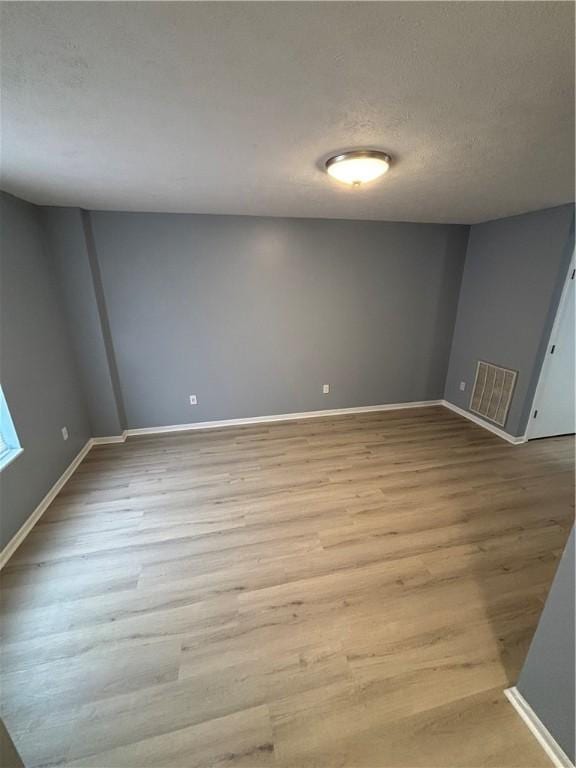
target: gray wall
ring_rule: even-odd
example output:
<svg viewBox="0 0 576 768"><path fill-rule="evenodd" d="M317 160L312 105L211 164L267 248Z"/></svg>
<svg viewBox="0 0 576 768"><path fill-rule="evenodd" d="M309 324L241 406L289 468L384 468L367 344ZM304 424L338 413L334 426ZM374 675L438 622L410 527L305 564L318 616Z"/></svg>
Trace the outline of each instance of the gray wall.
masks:
<svg viewBox="0 0 576 768"><path fill-rule="evenodd" d="M519 690L573 763L576 757L575 752L575 641L575 534L573 529L561 560L527 657L517 686Z"/></svg>
<svg viewBox="0 0 576 768"><path fill-rule="evenodd" d="M115 377L115 367L112 344L108 334L105 302L101 290L97 262L91 249L90 224L87 214L76 208L60 208L49 207L40 209L50 256L58 275L58 281L64 301L64 306L88 408L92 436L108 436L120 434L124 428L121 396Z"/></svg>
<svg viewBox="0 0 576 768"><path fill-rule="evenodd" d="M38 209L11 196L0 194L1 276L1 366L0 375L5 396L24 452L0 473L1 530L0 538L2 548L24 522L88 439L90 432L85 405L57 289L44 249ZM66 425L71 436L64 442L60 429Z"/></svg>
<svg viewBox="0 0 576 768"><path fill-rule="evenodd" d="M462 378L472 385L476 359L483 358L518 369L520 374L507 429L513 434L522 434L570 254L571 205L471 227L462 226L196 215L86 212L75 209L38 209L4 194L2 198L2 382L25 452L0 477L2 488L2 540L4 544L27 517L90 435L118 435L122 429L323 409L443 398L466 408L470 394L457 389ZM72 436L64 443L59 430L66 424ZM199 406L189 406L190 393L199 396ZM324 382L332 386L329 396L321 393Z"/></svg>
<svg viewBox="0 0 576 768"><path fill-rule="evenodd" d="M535 389L573 246L573 205L555 208L472 226L470 234L445 391L446 399L464 409L468 408L477 363L480 359L517 370L519 374L505 430L515 436L524 434L529 416ZM467 385L465 392L459 391L459 381L465 381Z"/></svg>
<svg viewBox="0 0 576 768"><path fill-rule="evenodd" d="M460 226L196 215L112 213L95 212L91 216L128 426L132 428L323 409L442 398L444 383L469 228ZM199 406L189 406L188 396L196 393ZM330 383L331 394L322 396L322 384Z"/></svg>

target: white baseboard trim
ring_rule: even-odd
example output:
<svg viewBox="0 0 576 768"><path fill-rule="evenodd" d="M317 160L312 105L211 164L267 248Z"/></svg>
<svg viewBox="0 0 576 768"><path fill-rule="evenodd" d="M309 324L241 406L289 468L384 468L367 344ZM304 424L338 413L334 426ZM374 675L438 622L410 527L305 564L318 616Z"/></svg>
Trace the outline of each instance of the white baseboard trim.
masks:
<svg viewBox="0 0 576 768"><path fill-rule="evenodd" d="M520 436L514 436L484 420L474 414L459 407L448 401L445 400L441 402L445 407L454 412L493 433L499 437L514 445L518 445L527 442L527 438L526 435Z"/></svg>
<svg viewBox="0 0 576 768"><path fill-rule="evenodd" d="M345 408L291 413L223 420L196 422L184 424L130 429L126 430L127 436L150 435L174 432L224 428L229 427L298 420L342 415L418 408L442 405L443 400L432 400L428 401L414 401L410 402Z"/></svg>
<svg viewBox="0 0 576 768"><path fill-rule="evenodd" d="M353 414L427 407L441 405L458 414L514 445L524 444L527 440L526 436L516 437L472 414L445 400L429 400L367 406L300 412L254 417L198 422L152 427L127 429L122 436L115 438L97 438L102 444L110 442L123 442L127 437L159 434L198 430L212 429L288 421Z"/></svg>
<svg viewBox="0 0 576 768"><path fill-rule="evenodd" d="M504 691L505 695L549 757L553 763L558 768L574 768L574 765L524 698L515 686Z"/></svg>
<svg viewBox="0 0 576 768"><path fill-rule="evenodd" d="M60 477L51 488L32 513L0 553L0 570L4 567L10 558L27 536L60 491L78 467L93 445L93 440L89 439Z"/></svg>
<svg viewBox="0 0 576 768"><path fill-rule="evenodd" d="M92 445L104 445L118 443L122 443L126 441L127 437L127 432L125 429L121 435L110 436L96 437L92 438Z"/></svg>
<svg viewBox="0 0 576 768"><path fill-rule="evenodd" d="M0 571L4 566L27 536L93 446L124 443L128 436L161 434L185 431L221 428L235 426L296 420L317 417L407 409L443 405L443 400L410 402L305 412L204 422L125 430L121 435L90 438L78 454L17 532L0 553Z"/></svg>
<svg viewBox="0 0 576 768"><path fill-rule="evenodd" d="M513 436L498 427L463 409L446 400L441 400L416 401L345 408L278 414L262 416L208 421L140 428L127 429L120 435L92 438L92 445L104 445L125 442L129 436L150 435L188 431L212 429L288 421L353 414L427 407L441 405L514 445L519 445L527 442L527 435L519 436Z"/></svg>
<svg viewBox="0 0 576 768"><path fill-rule="evenodd" d="M288 421L352 414L399 410L437 406L443 406L468 419L515 445L526 442L526 437L514 437L445 400L428 400L324 410L280 414L264 416L201 422L124 430L121 435L91 438L85 445L47 494L0 554L0 570L2 569L87 454L92 446L124 443L129 436L150 435L187 431L202 430Z"/></svg>
<svg viewBox="0 0 576 768"><path fill-rule="evenodd" d="M127 429L121 435L117 435L92 438L92 445L105 445L119 443L124 443L129 436L149 435L198 430L213 429L249 425L353 414L427 407L441 405L514 445L524 444L527 440L527 436L514 436L446 400L429 400L355 407L290 413L232 419L197 422L151 427Z"/></svg>

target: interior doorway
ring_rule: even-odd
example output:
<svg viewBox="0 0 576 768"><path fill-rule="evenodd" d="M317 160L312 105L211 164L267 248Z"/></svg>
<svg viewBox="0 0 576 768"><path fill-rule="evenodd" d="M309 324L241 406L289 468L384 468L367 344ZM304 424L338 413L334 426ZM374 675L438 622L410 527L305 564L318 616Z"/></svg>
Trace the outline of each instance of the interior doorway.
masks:
<svg viewBox="0 0 576 768"><path fill-rule="evenodd" d="M551 335L547 354L543 364L534 400L530 421L528 427L528 439L542 438L575 433L575 361L576 351L575 328L575 259L573 255Z"/></svg>

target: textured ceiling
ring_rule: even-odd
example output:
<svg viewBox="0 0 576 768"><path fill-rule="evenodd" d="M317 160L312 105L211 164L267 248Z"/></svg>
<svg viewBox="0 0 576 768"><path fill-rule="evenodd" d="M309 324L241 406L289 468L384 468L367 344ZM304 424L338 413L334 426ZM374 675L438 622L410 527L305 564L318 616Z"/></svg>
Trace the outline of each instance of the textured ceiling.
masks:
<svg viewBox="0 0 576 768"><path fill-rule="evenodd" d="M11 2L2 4L2 188L36 203L108 209L475 223L574 200L574 5L569 2L230 2L108 2ZM394 155L394 166L382 180L360 190L346 188L320 171L319 162L329 153L356 146L381 148Z"/></svg>

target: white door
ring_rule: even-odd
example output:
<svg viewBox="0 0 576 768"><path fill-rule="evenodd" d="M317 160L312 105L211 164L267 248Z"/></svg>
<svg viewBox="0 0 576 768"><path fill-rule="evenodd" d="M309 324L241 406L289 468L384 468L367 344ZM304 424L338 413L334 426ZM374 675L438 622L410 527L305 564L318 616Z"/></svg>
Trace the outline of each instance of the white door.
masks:
<svg viewBox="0 0 576 768"><path fill-rule="evenodd" d="M575 328L575 292L574 263L569 270L568 281L562 297L537 390L529 426L528 435L530 439L575 433L575 361L576 351Z"/></svg>

